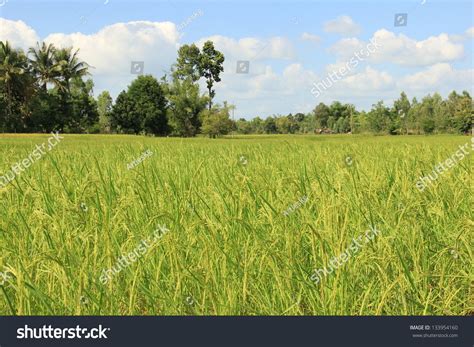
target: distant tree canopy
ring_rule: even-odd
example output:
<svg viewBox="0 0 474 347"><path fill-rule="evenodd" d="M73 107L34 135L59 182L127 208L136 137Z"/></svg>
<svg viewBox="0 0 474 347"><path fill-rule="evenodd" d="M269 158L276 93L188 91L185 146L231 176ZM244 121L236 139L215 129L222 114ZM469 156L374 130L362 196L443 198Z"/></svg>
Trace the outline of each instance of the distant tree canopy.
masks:
<svg viewBox="0 0 474 347"><path fill-rule="evenodd" d="M99 128L100 132L105 133L111 133L111 124L110 115L112 110L113 104L113 100L108 91L104 91L97 97L97 103L99 118Z"/></svg>
<svg viewBox="0 0 474 347"><path fill-rule="evenodd" d="M380 101L375 103L369 111L357 111L353 105L335 101L328 105L319 102L312 112L269 116L264 119L258 117L248 120L242 118L236 121L230 120L230 112L235 106L213 104L215 93L214 87L223 71L224 55L216 49L211 41L205 42L201 51L195 44L180 46L176 63L172 66L172 74L159 80L150 75L138 77L116 97L115 104L107 91L102 92L96 100L93 96L93 81L85 78L89 75L89 65L79 59L79 51L72 48L56 48L53 44L38 43L26 53L13 47L7 42L0 42L0 132L49 132L55 130L72 133L120 133L191 137L201 133L214 138L235 131L241 134L355 133L406 134L457 133L468 133L472 127L474 105L471 96L466 90L459 94L454 90L445 100L437 93L423 97L419 102L415 97L411 101L404 91L391 107ZM205 78L207 92L201 95L198 80Z"/></svg>
<svg viewBox="0 0 474 347"><path fill-rule="evenodd" d="M453 91L445 101L438 93L424 97L420 103L415 98L410 102L406 94L402 92L399 98L395 100L392 107L386 106L383 101L376 102L368 112L355 110L354 105L341 103L336 101L329 105L320 102L311 113L306 114L269 116L264 120L257 118L250 121L241 119L236 122L237 132L242 134L259 133L276 134L299 133L358 133L403 134L459 133L467 133L471 131L474 118L474 105L471 97L468 92L464 90L461 95Z"/></svg>
<svg viewBox="0 0 474 347"><path fill-rule="evenodd" d="M137 134L141 132L159 135L165 135L169 133L168 128L168 122L166 113L167 103L163 86L151 75L140 76L132 82L126 91L122 91L117 98L116 102L112 109L111 116L111 126L121 132Z"/></svg>
<svg viewBox="0 0 474 347"><path fill-rule="evenodd" d="M84 132L92 128L98 119L97 105L95 100L92 96L93 85L92 80L82 80L88 73L88 65L78 59L78 51L73 52L72 48L56 49L53 45L39 44L34 48L30 48L27 55L22 50L12 48L8 42L0 42L0 107L0 132L48 132L54 130L69 132ZM53 87L48 89L48 85Z"/></svg>
<svg viewBox="0 0 474 347"><path fill-rule="evenodd" d="M210 110L208 109L203 112L202 119L202 133L211 137L214 138L218 136L225 135L231 132L233 128L233 122L230 118L230 110L233 108L225 103L222 107L218 105L214 105Z"/></svg>
<svg viewBox="0 0 474 347"><path fill-rule="evenodd" d="M223 70L224 55L216 50L212 42L208 41L204 45L202 52L194 45L180 47L171 82L164 77L160 82L154 76L140 76L131 83L127 90L120 93L114 103L109 93L105 91L95 100L93 96L93 81L83 79L88 75L89 65L79 59L79 51L68 48L57 49L53 44L38 43L25 54L21 49L12 48L8 42L0 42L0 132L48 132L54 130L73 133L119 133L188 136L193 136L202 132L204 118L207 126L212 123L209 118L211 114L221 123L225 114L218 106L212 108L212 100L215 95L214 84L220 81L220 74ZM201 94L197 82L201 78L206 78L208 97ZM212 131L209 135L215 137L228 132L227 127L217 126L218 132ZM207 104L209 112L203 113Z"/></svg>
<svg viewBox="0 0 474 347"><path fill-rule="evenodd" d="M168 111L168 121L171 128L171 134L176 136L191 137L199 133L202 123L202 112L205 110L207 102L207 97L200 95L199 86L190 79L183 80L175 79L167 85L167 92L169 104Z"/></svg>

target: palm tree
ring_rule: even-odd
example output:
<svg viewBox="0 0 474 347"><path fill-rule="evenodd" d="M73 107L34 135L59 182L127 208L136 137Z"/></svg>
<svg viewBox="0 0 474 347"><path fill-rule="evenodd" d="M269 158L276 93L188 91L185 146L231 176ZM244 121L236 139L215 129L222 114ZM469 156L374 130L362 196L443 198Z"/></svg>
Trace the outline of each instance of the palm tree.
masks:
<svg viewBox="0 0 474 347"><path fill-rule="evenodd" d="M89 65L86 63L79 60L78 55L79 50L77 50L73 53L71 48L66 48L55 51L54 55L54 59L59 68L59 71L61 78L60 84L58 86L61 90L69 93L70 89L70 81L74 79L82 77L89 74L88 71Z"/></svg>
<svg viewBox="0 0 474 347"><path fill-rule="evenodd" d="M0 41L0 82L4 82L7 98L7 105L8 115L11 116L12 114L13 92L16 86L21 83L20 78L25 72L27 68L27 61L25 56L21 50L12 49L9 43Z"/></svg>
<svg viewBox="0 0 474 347"><path fill-rule="evenodd" d="M34 57L30 61L33 71L41 85L42 88L46 93L47 89L47 84L51 83L57 86L60 84L59 79L60 66L55 62L54 55L56 51L55 47L51 44L45 45L47 44L43 42L41 46L37 41L36 49L31 47L28 52Z"/></svg>

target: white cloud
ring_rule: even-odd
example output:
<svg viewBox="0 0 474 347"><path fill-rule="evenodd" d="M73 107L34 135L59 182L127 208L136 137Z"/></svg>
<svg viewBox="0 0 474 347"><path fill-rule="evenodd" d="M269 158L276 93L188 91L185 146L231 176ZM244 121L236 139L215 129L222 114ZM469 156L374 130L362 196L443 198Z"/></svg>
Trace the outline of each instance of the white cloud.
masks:
<svg viewBox="0 0 474 347"><path fill-rule="evenodd" d="M46 37L45 41L53 43L58 47L71 46L79 49L79 56L93 67L90 71L94 79L96 94L104 90L109 90L115 96L129 84L137 76L130 73L132 61L144 61L144 73L161 76L170 69L171 64L175 61L177 49L179 45L179 33L175 24L170 22L135 21L126 23L117 23L105 27L96 33L90 34L75 33L71 34L52 34Z"/></svg>
<svg viewBox="0 0 474 347"><path fill-rule="evenodd" d="M342 80L342 86L344 90L348 89L359 92L368 91L377 92L390 89L394 87L395 81L393 77L388 73L383 71L379 71L367 66L364 71L357 73L353 75L349 76Z"/></svg>
<svg viewBox="0 0 474 347"><path fill-rule="evenodd" d="M226 60L251 60L251 61L267 59L283 59L285 60L292 59L295 55L293 46L287 38L279 37L275 37L265 40L252 37L242 38L238 40L220 35L213 36L204 38L198 41L197 45L202 46L205 41L209 40L213 41L216 48L224 53Z"/></svg>
<svg viewBox="0 0 474 347"><path fill-rule="evenodd" d="M293 74L278 73L265 61L270 59L277 60L291 60L295 55L293 46L287 38L275 37L264 40L257 38L249 37L238 39L217 35L200 39L196 44L201 47L207 39L213 41L216 48L225 55L224 72L221 76L221 82L215 85L217 101L227 100L236 103L239 107L238 114L254 115L258 113L272 113L277 106L275 102L270 100L280 98L277 102L284 100L283 96L294 95L301 91L305 86L294 81L307 74L295 67L287 67L285 71L292 71ZM240 60L249 60L250 68L248 74L236 74L236 63ZM200 83L204 88L204 80Z"/></svg>
<svg viewBox="0 0 474 347"><path fill-rule="evenodd" d="M287 66L284 70L282 74L282 78L284 82L285 89L294 93L299 93L303 85L306 85L312 81L318 76L312 71L304 69L303 65L299 63L294 63Z"/></svg>
<svg viewBox="0 0 474 347"><path fill-rule="evenodd" d="M460 34L449 34L449 39L453 42L461 42L474 38L474 27L469 27L464 33Z"/></svg>
<svg viewBox="0 0 474 347"><path fill-rule="evenodd" d="M252 99L264 96L271 96L276 97L286 95L292 95L300 93L304 87L306 85L316 78L314 72L307 70L299 63L294 63L286 66L283 70L281 74L276 73L271 66L260 64L256 67L250 64L250 74L236 74L235 69L225 69L221 83L216 85L216 89L226 94L232 94L233 98L238 97L244 99Z"/></svg>
<svg viewBox="0 0 474 347"><path fill-rule="evenodd" d="M359 64L353 68L351 66L347 61L337 61L337 62L326 65L325 70L326 74L342 71L345 71L346 76L355 74L359 68ZM345 70L340 70L343 69Z"/></svg>
<svg viewBox="0 0 474 347"><path fill-rule="evenodd" d="M301 35L301 39L304 41L307 41L318 44L321 42L321 38L319 36L305 32Z"/></svg>
<svg viewBox="0 0 474 347"><path fill-rule="evenodd" d="M39 38L35 31L25 23L20 20L16 21L0 18L0 41L8 41L14 47L18 47L26 50L30 47L34 46L39 39Z"/></svg>
<svg viewBox="0 0 474 347"><path fill-rule="evenodd" d="M318 95L317 102L324 102L329 103L335 100L354 103L357 100L356 104L365 103L367 107L379 100L384 100L388 105L399 96L402 91L406 92L410 98L414 97L421 98L429 94L437 92L447 96L452 90L472 90L474 78L474 69L462 70L457 70L453 68L447 63L440 63L429 67L424 70L402 76L396 76L386 71L380 71L370 66L361 71L333 82L328 79L322 80L313 80L316 83L320 82L319 89L322 92ZM311 84L306 90L309 96L314 84Z"/></svg>
<svg viewBox="0 0 474 347"><path fill-rule="evenodd" d="M405 87L407 90L422 91L429 93L436 91L449 90L462 88L463 89L471 89L474 81L474 69L464 70L455 70L447 63L440 63L429 67L425 70L403 77L399 83L400 88Z"/></svg>
<svg viewBox="0 0 474 347"><path fill-rule="evenodd" d="M130 74L130 67L131 61L145 61L145 72L156 72L162 69L168 69L175 58L178 45L179 35L175 24L168 22L163 23L144 21L137 21L125 23L119 23L107 26L96 33L90 34L75 33L71 34L52 34L46 37L44 41L53 43L61 48L70 46L80 49L80 57L94 67L93 74L125 75Z"/></svg>
<svg viewBox="0 0 474 347"><path fill-rule="evenodd" d="M356 38L346 38L340 40L328 49L329 52L336 55L339 59L347 60L354 55L355 52L361 52L359 51L365 47L368 44L363 41Z"/></svg>
<svg viewBox="0 0 474 347"><path fill-rule="evenodd" d="M471 27L467 29L465 33L467 37L472 38L474 38L474 27Z"/></svg>
<svg viewBox="0 0 474 347"><path fill-rule="evenodd" d="M382 46L369 56L369 60L376 63L383 63L390 62L398 65L407 66L426 66L442 62L446 62L456 60L462 58L464 53L464 48L462 44L456 42L448 35L443 33L437 36L432 36L420 41L410 38L403 34L396 34L385 29L374 32L373 39ZM340 60L350 58L354 53L367 46L368 43L355 38L341 40L332 46L329 51L337 55Z"/></svg>
<svg viewBox="0 0 474 347"><path fill-rule="evenodd" d="M271 66L258 63L257 66L250 64L250 74L236 74L234 65L229 69L225 69L225 73L221 76L223 80L216 87L218 101L226 100L237 105L236 115L239 117L243 115L250 116L262 115L266 117L271 114L308 111L310 108L305 109L302 105L312 104L313 100L306 92L308 85L317 78L314 72L304 69L303 65L298 63L293 63L286 66L281 73L275 72Z"/></svg>
<svg viewBox="0 0 474 347"><path fill-rule="evenodd" d="M324 31L331 33L335 33L346 36L354 36L359 34L361 30L360 26L353 21L352 18L346 15L344 15L332 20L324 23Z"/></svg>
<svg viewBox="0 0 474 347"><path fill-rule="evenodd" d="M322 79L313 81L310 91L318 98L318 101L354 99L356 97L372 95L375 100L382 92L388 92L394 89L396 82L394 78L388 72L379 71L369 66L360 71L352 71L351 75L334 74L334 69ZM325 69L330 71L330 68Z"/></svg>

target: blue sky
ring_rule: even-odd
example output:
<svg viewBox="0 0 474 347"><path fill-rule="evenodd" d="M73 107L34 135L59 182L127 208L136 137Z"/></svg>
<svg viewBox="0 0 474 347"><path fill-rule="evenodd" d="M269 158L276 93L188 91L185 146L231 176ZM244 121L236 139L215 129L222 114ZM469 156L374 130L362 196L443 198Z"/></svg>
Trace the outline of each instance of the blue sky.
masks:
<svg viewBox="0 0 474 347"><path fill-rule="evenodd" d="M96 86L96 94L107 88L114 97L135 78L130 72L130 61L145 61L145 73L151 73L159 77L173 62L179 45L192 42L201 43L211 38L226 57L225 71L217 88L217 101L227 100L237 105L236 116L248 118L276 113L308 112L319 102L329 103L335 100L354 103L357 107L366 109L381 98L389 104L404 90L412 97L438 92L445 96L452 89L472 91L473 81L473 6L472 1L381 1L128 1L121 0L51 1L0 0L0 40L8 40L25 49L37 40L51 41L58 45L73 45L81 50L81 56L94 67L93 76ZM317 97L311 91L313 83L324 80L331 71L347 62L353 52L366 45L372 37L382 42L382 48L359 64ZM249 60L250 74L236 74L236 60ZM407 26L394 27L395 13L408 13ZM176 29L188 20L183 30Z"/></svg>

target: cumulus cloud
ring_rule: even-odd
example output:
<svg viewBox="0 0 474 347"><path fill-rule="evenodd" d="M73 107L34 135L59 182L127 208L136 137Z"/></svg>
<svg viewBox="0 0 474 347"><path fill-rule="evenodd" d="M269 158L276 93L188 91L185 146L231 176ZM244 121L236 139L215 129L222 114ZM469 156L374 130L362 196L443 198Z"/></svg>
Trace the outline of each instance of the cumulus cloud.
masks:
<svg viewBox="0 0 474 347"><path fill-rule="evenodd" d="M28 26L27 24L20 20L16 21L0 18L0 41L9 41L12 46L21 48L26 50L30 47L35 45L39 38L34 29Z"/></svg>
<svg viewBox="0 0 474 347"><path fill-rule="evenodd" d="M359 52L362 48L368 44L363 41L356 38L346 38L341 40L340 40L328 49L329 52L336 55L340 59L346 60L353 56L355 52Z"/></svg>
<svg viewBox="0 0 474 347"><path fill-rule="evenodd" d="M270 66L260 62L257 66L250 66L250 74L236 74L235 69L226 69L222 77L222 81L216 85L217 96L220 101L227 100L237 105L237 110L238 114L252 116L261 115L266 116L275 113L304 112L311 108L304 109L304 105L312 104L312 98L306 92L307 86L314 80L318 78L313 71L305 69L301 63L293 63L289 64L283 68L282 72L277 72Z"/></svg>
<svg viewBox="0 0 474 347"><path fill-rule="evenodd" d="M390 62L398 65L407 66L426 66L438 63L452 61L462 58L464 52L464 48L462 44L457 42L448 35L443 33L437 36L431 36L424 40L417 40L410 38L403 34L396 34L385 29L382 29L375 32L372 39L381 45L379 49L369 57L370 61L377 63L383 63ZM341 40L332 46L329 51L337 55L340 59L349 57L367 45L368 43L355 38Z"/></svg>
<svg viewBox="0 0 474 347"><path fill-rule="evenodd" d="M283 59L285 60L292 59L295 55L293 46L287 38L279 37L275 37L265 40L252 37L242 38L238 40L232 38L219 35L216 35L200 39L197 44L201 47L205 41L209 40L213 41L216 48L224 53L226 60L252 60L275 59Z"/></svg>
<svg viewBox="0 0 474 347"><path fill-rule="evenodd" d="M114 94L127 86L136 76L130 73L132 61L144 61L145 73L151 73L159 76L164 74L175 60L179 43L180 35L175 24L171 22L135 21L124 23L118 23L107 26L95 33L85 34L79 32L70 34L58 33L51 34L44 38L40 38L34 30L21 21L13 21L0 18L0 40L7 40L15 47L20 47L26 49L35 45L37 41L43 40L58 47L72 47L79 50L79 57L92 66L91 70L97 90L108 89Z"/></svg>
<svg viewBox="0 0 474 347"><path fill-rule="evenodd" d="M112 95L116 95L128 85L136 76L131 73L131 61L144 61L144 73L160 76L167 72L176 58L180 35L175 24L169 22L134 21L125 23L118 23L104 27L100 31L90 34L76 33L68 34L56 33L48 36L43 40L54 44L59 47L73 47L79 49L79 54L82 59L92 66L91 72L96 86L96 91L107 90L111 91Z"/></svg>
<svg viewBox="0 0 474 347"><path fill-rule="evenodd" d="M321 38L319 36L305 32L301 35L301 39L304 41L307 41L318 44L321 42Z"/></svg>
<svg viewBox="0 0 474 347"><path fill-rule="evenodd" d="M126 74L130 72L130 61L145 61L145 70L157 71L160 67L168 69L175 57L178 45L179 35L175 24L168 22L163 23L144 21L136 21L125 23L119 23L107 26L96 33L90 34L75 33L71 34L52 34L46 37L44 41L52 43L59 47L69 47L80 48L80 57L94 67L94 72L98 74Z"/></svg>
<svg viewBox="0 0 474 347"><path fill-rule="evenodd" d="M385 71L380 71L366 65L365 69L357 71L353 70L351 75L333 73L337 70L332 71L322 79L315 81L311 84L311 93L318 98L322 95L321 99L332 100L336 99L343 100L349 98L371 95L379 97L380 93L392 91L396 85L395 78ZM327 66L326 70L331 70Z"/></svg>
<svg viewBox="0 0 474 347"><path fill-rule="evenodd" d="M359 68L359 63L353 68L347 68L348 66L351 67L351 65L346 61L336 61L338 62L327 64L325 67L325 71L327 74L335 72L342 71L341 69L344 69L346 75L352 75L356 73Z"/></svg>
<svg viewBox="0 0 474 347"><path fill-rule="evenodd" d="M360 26L354 22L352 18L346 15L343 15L333 20L327 21L329 22L324 23L324 32L335 33L346 36L354 36L359 34L361 30Z"/></svg>
<svg viewBox="0 0 474 347"><path fill-rule="evenodd" d="M312 71L305 69L302 64L298 63L294 63L287 66L284 70L282 74L282 78L285 86L285 89L290 91L293 93L299 93L301 89L301 86L305 85L316 78L316 74Z"/></svg>
<svg viewBox="0 0 474 347"><path fill-rule="evenodd" d="M465 33L468 38L474 38L474 27L471 27L467 29Z"/></svg>
<svg viewBox="0 0 474 347"><path fill-rule="evenodd" d="M239 105L239 113L251 115L257 112L270 113L278 106L273 102L267 102L286 95L295 95L304 88L304 84L299 84L294 81L311 73L289 65L284 71L292 71L292 73L287 72L277 73L266 60L290 60L295 56L294 47L288 39L280 37L274 37L267 39L262 39L251 37L236 39L219 35L201 38L196 44L201 47L207 39L213 41L216 48L225 55L224 72L221 76L221 82L215 85L218 101L228 100ZM249 74L236 74L236 65L238 60L248 60L250 64ZM204 81L200 83L204 88ZM289 107L288 102L285 108ZM294 88L299 88L297 92Z"/></svg>
<svg viewBox="0 0 474 347"><path fill-rule="evenodd" d="M400 80L399 85L401 87L406 86L404 87L410 90L417 90L429 92L444 90L456 89L460 87L463 89L471 89L474 78L474 69L460 70L453 69L449 63L440 63L429 67L425 70L405 76Z"/></svg>
<svg viewBox="0 0 474 347"><path fill-rule="evenodd" d="M293 63L286 66L280 74L275 72L271 66L263 64L258 65L256 70L250 65L251 74L236 74L234 70L228 68L222 76L222 82L216 85L216 89L227 94L232 94L233 98L238 97L244 99L252 99L264 96L271 96L276 97L286 95L294 95L300 93L304 87L306 85L316 78L315 73L306 69L299 63Z"/></svg>
<svg viewBox="0 0 474 347"><path fill-rule="evenodd" d="M395 81L393 77L387 72L383 71L379 71L368 66L367 66L364 71L357 73L353 75L349 76L342 80L342 87L345 89L349 89L354 90L359 92L366 91L381 91L391 89L395 85Z"/></svg>
<svg viewBox="0 0 474 347"><path fill-rule="evenodd" d="M447 63L439 63L417 72L400 76L397 76L387 71L381 71L371 66L367 66L363 69L334 82L327 79L323 82L321 79L313 82L320 82L320 89L313 89L321 91L317 96L317 102L331 102L335 100L353 103L355 99L359 102L364 102L369 106L379 100L383 99L388 104L394 100L404 91L411 97L416 97L421 98L428 94L432 94L438 92L443 95L447 95L453 90L472 90L472 82L474 79L474 69L459 70L455 69ZM307 87L307 95L311 95L310 90L314 87L313 83Z"/></svg>

